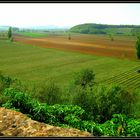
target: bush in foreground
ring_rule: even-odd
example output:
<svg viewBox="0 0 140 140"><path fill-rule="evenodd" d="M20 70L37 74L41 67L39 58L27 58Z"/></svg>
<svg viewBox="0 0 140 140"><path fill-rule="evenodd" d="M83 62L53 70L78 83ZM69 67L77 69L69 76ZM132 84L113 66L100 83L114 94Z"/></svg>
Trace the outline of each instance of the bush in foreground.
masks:
<svg viewBox="0 0 140 140"><path fill-rule="evenodd" d="M42 87L41 85L41 89L38 91L37 95L36 95L39 100L40 101L44 103L48 103L46 104L51 105L56 104L61 102L61 92L59 87L52 81L48 82L48 83L43 85Z"/></svg>
<svg viewBox="0 0 140 140"><path fill-rule="evenodd" d="M92 91L88 88L87 87L84 91L82 88L77 88L76 93L77 91L76 95L73 100L74 104L77 105L81 106L87 112L89 112L90 116L94 116L94 120L100 123L102 123L106 121L111 118L113 114L126 114L127 116L131 115L134 107L135 107L134 104L136 101L135 93L134 95L125 90L119 86L117 85L113 85L109 86L105 85L99 85L95 87L94 88Z"/></svg>
<svg viewBox="0 0 140 140"><path fill-rule="evenodd" d="M36 100L32 98L27 94L22 92L16 91L16 90L12 88L7 88L3 94L8 98L8 99L6 103L2 105L3 107L15 109L25 114L27 114L33 119L42 122L55 125L58 126L63 126L67 127L68 126L80 129L81 130L87 131L91 133L95 136L140 136L140 120L138 120L126 117L126 115L118 114L114 114L112 118L104 123L102 124L95 123L94 121L90 120L86 120L84 116L86 112L85 111L85 110L78 106L70 105L61 105L57 104L52 106L50 106L45 103L41 103Z"/></svg>

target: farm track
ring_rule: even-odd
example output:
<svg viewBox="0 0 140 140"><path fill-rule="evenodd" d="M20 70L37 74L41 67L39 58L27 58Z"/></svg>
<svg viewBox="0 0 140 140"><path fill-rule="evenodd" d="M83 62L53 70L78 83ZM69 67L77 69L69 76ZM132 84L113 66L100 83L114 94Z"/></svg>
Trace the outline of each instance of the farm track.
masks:
<svg viewBox="0 0 140 140"><path fill-rule="evenodd" d="M136 59L134 46L135 44L135 40L130 38L130 39L127 38L123 40L121 40L118 38L114 41L109 41L111 40L106 37L94 36L84 35L81 35L77 36L72 36L74 37L70 40L68 40L66 36L51 36L39 38L31 38L19 36L15 36L14 39L15 41L24 43L26 44L30 44L35 45L41 47L49 48L53 48L67 51L71 51L89 54L92 54L102 56L107 56L120 58L125 59Z"/></svg>

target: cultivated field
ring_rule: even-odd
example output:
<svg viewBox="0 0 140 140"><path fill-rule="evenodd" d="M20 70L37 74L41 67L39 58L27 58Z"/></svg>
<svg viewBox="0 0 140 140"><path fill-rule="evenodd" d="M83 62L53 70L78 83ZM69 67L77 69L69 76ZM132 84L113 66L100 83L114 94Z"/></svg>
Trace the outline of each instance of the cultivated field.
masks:
<svg viewBox="0 0 140 140"><path fill-rule="evenodd" d="M18 35L29 37L44 37L48 36L48 34L43 32L18 32Z"/></svg>
<svg viewBox="0 0 140 140"><path fill-rule="evenodd" d="M31 44L42 47L59 49L69 51L79 52L81 53L92 54L102 56L108 56L126 59L136 59L135 50L135 44L136 40L135 37L127 36L126 37L122 36L114 36L114 41L110 41L112 40L106 35L107 36L99 35L88 35L72 34L71 36L71 40L68 40L68 36L64 35L58 36L51 36L39 38L35 38L21 37L17 36L15 37L15 41L21 42L27 44Z"/></svg>
<svg viewBox="0 0 140 140"><path fill-rule="evenodd" d="M95 82L103 82L107 83L108 78L111 83L118 82L122 81L122 87L123 85L128 89L128 81L134 90L135 85L140 86L140 75L135 72L138 67L140 66L140 62L135 60L128 60L131 59L135 59L135 51L134 49L135 39L131 37L115 37L115 41L110 41L110 39L104 36L84 35L74 35L71 40L68 40L67 36L49 36L45 38L34 38L20 37L18 36L14 37L14 42L7 41L3 40L0 41L0 70L4 73L16 78L20 79L26 83L44 83L44 81L48 81L52 79L58 84L63 87L71 83L76 72L78 72L82 69L89 68L93 69L96 75ZM114 57L127 58L125 59L119 59ZM125 51L126 55L122 56ZM138 77L134 80L135 79L131 77ZM105 57L107 56L113 56L111 57ZM131 84L131 78L133 82ZM129 70L131 72L129 75Z"/></svg>

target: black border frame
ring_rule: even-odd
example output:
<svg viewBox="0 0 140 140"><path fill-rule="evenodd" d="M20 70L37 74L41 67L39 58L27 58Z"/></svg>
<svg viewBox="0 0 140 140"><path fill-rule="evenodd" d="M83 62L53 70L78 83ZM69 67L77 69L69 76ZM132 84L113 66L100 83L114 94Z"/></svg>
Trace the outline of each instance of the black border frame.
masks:
<svg viewBox="0 0 140 140"><path fill-rule="evenodd" d="M16 0L1 0L0 3L76 3L74 4L79 3L140 3L140 1L138 0L129 0L131 1L127 0L112 0L114 1L110 0L46 0L48 1L44 0L18 0L20 1Z"/></svg>

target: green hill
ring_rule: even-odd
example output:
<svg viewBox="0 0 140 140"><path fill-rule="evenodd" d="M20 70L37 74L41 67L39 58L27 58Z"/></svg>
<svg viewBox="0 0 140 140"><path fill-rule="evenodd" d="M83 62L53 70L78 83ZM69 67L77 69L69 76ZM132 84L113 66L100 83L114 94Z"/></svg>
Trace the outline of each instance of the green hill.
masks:
<svg viewBox="0 0 140 140"><path fill-rule="evenodd" d="M126 35L135 35L140 32L140 25L113 25L99 24L89 23L85 23L87 24L83 24L77 25L69 29L71 30L68 31L76 33L89 34L111 34Z"/></svg>

